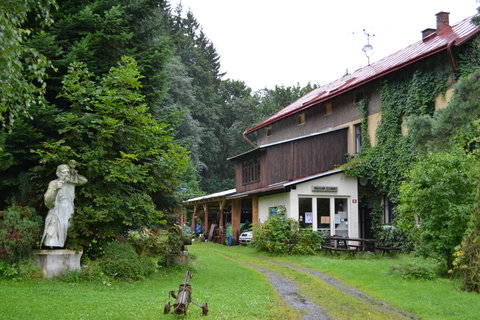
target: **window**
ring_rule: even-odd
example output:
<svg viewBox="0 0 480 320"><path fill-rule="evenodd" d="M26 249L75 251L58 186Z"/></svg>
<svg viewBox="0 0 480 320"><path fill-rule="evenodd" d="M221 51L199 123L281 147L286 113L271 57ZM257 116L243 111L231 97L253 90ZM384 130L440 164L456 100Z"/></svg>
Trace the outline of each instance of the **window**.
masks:
<svg viewBox="0 0 480 320"><path fill-rule="evenodd" d="M393 203L387 198L389 197L385 197L383 198L384 210L384 224L389 225L392 223L395 217L395 207Z"/></svg>
<svg viewBox="0 0 480 320"><path fill-rule="evenodd" d="M332 114L333 112L333 107L332 103L326 103L325 106L325 115L327 116Z"/></svg>
<svg viewBox="0 0 480 320"><path fill-rule="evenodd" d="M270 126L271 127L267 127L266 130L266 136L271 136L272 132L272 127Z"/></svg>
<svg viewBox="0 0 480 320"><path fill-rule="evenodd" d="M355 138L355 154L361 153L360 152L361 148L362 136L361 124L357 124L354 126Z"/></svg>
<svg viewBox="0 0 480 320"><path fill-rule="evenodd" d="M301 113L298 117L298 124L301 125L305 123L305 113Z"/></svg>
<svg viewBox="0 0 480 320"><path fill-rule="evenodd" d="M269 214L269 216L276 216L278 212L278 207L274 206L276 207L270 207L268 208Z"/></svg>
<svg viewBox="0 0 480 320"><path fill-rule="evenodd" d="M256 158L245 160L242 164L242 180L243 184L255 183L256 182L260 181L260 159L261 158L257 157Z"/></svg>

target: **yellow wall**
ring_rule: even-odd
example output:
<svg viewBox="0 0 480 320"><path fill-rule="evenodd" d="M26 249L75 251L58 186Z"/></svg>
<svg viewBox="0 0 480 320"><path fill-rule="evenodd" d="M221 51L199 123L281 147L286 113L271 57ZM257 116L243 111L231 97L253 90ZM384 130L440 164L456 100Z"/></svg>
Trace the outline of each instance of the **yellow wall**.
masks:
<svg viewBox="0 0 480 320"><path fill-rule="evenodd" d="M446 107L453 96L454 94L454 90L453 88L449 88L445 93L444 95L442 94L438 95L435 100L435 110L437 110L442 109Z"/></svg>
<svg viewBox="0 0 480 320"><path fill-rule="evenodd" d="M381 113L374 113L376 114L369 115L368 118L368 133L370 141L371 146L375 146L376 144L376 132L379 125L379 123L381 119Z"/></svg>
<svg viewBox="0 0 480 320"><path fill-rule="evenodd" d="M371 146L376 146L376 133L382 116L380 112L378 112L368 116L368 133ZM344 123L334 128L346 127L347 126L349 127L348 134L348 145L347 150L350 155L355 155L355 134L354 125L361 123L360 119L350 122ZM435 111L446 107L453 96L454 92L453 88L450 88L443 94L438 95L435 100ZM403 136L408 134L408 128L406 125L406 118L402 118L402 126L401 128Z"/></svg>
<svg viewBox="0 0 480 320"><path fill-rule="evenodd" d="M354 121L345 123L335 128L337 128L349 126L348 133L348 143L347 150L350 155L355 155L355 133L354 126L362 122L359 119ZM376 143L376 131L381 118L381 113L375 113L375 114L368 116L368 133L370 142L373 147Z"/></svg>

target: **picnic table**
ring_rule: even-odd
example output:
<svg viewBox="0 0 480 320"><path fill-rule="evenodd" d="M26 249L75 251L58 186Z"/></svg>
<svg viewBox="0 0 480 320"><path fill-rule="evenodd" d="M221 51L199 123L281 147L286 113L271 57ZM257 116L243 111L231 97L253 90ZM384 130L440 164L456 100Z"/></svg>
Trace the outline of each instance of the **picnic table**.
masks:
<svg viewBox="0 0 480 320"><path fill-rule="evenodd" d="M392 252L393 251L399 251L400 249L398 248L382 246L376 246L377 239L359 238L336 236L329 236L325 238L325 242L322 247L326 252L339 251L343 251L352 253L354 255L357 251L367 252L371 252L376 253L377 250L383 252L383 254Z"/></svg>

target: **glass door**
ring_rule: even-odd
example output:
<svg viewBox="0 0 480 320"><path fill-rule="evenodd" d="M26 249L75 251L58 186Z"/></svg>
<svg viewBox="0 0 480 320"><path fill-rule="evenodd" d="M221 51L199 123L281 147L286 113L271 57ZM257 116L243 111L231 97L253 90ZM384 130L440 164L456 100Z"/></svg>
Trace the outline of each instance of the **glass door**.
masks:
<svg viewBox="0 0 480 320"><path fill-rule="evenodd" d="M348 237L348 206L347 199L335 198L334 201L334 235L340 235L338 236Z"/></svg>
<svg viewBox="0 0 480 320"><path fill-rule="evenodd" d="M312 198L299 198L299 224L301 228L312 228L312 222L313 224L312 215Z"/></svg>
<svg viewBox="0 0 480 320"><path fill-rule="evenodd" d="M318 198L316 199L317 203L317 230L322 232L326 234L326 235L330 235L330 227L331 223L330 212L330 198Z"/></svg>

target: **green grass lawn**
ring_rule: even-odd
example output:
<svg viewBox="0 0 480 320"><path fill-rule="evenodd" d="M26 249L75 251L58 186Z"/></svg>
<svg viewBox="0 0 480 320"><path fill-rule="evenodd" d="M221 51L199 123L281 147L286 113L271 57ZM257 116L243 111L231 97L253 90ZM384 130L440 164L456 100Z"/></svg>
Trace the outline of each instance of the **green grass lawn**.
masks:
<svg viewBox="0 0 480 320"><path fill-rule="evenodd" d="M417 258L401 255L394 257L363 257L359 255L354 258L345 256L333 257L320 255L309 257L298 256L276 257L258 253L253 248L243 247L228 247L212 244L194 244L189 251L196 258L190 267L194 276L191 280L194 301L201 303L207 302L209 306L209 314L207 319L294 319L296 314L281 304L278 296L259 272L242 264L263 263L262 258L272 259L311 268L334 276L374 297L415 314L423 319L480 319L480 295L460 291L450 279L419 280L404 279L389 272L390 266L400 264ZM0 281L0 319L178 319L172 315L163 316L163 308L170 290L176 291L185 273L185 269L171 269L157 273L152 279L131 283L114 283L110 286L90 283L66 283L58 280L30 281ZM201 319L201 309L190 304L188 319ZM290 276L288 270L275 267L277 272L284 272L286 276ZM304 281L300 287L308 286L308 281ZM300 276L291 273L292 278ZM347 315L338 318L348 318Z"/></svg>
<svg viewBox="0 0 480 320"><path fill-rule="evenodd" d="M178 319L173 315L163 315L163 309L170 290L177 290L184 277L185 270L178 269L163 272L156 275L151 279L132 283L115 283L110 286L86 283L65 283L57 280L45 281L0 281L0 319L168 319ZM277 296L268 283L258 272L215 255L203 254L193 246L191 251L197 258L191 267L193 275L191 280L193 300L200 304L206 302L210 305L208 319L271 319L282 318L282 309L273 309ZM188 319L203 319L201 309L191 303L189 310ZM171 299L172 306L175 300Z"/></svg>
<svg viewBox="0 0 480 320"><path fill-rule="evenodd" d="M413 279L405 279L389 272L391 266L405 264L409 262L415 262L419 264L428 264L424 259L407 255L386 256L358 255L354 257L344 254L333 257L329 255L325 256L321 254L316 256L288 256L278 257L256 252L253 248L230 247L230 254L244 254L268 257L270 259L296 264L328 274L337 278L348 284L358 288L376 299L385 301L392 305L412 313L423 319L480 319L480 295L475 293L461 291L457 282L444 278L439 278L431 280Z"/></svg>
<svg viewBox="0 0 480 320"><path fill-rule="evenodd" d="M439 278L431 280L415 279L405 279L389 272L391 266L403 264L417 260L420 264L423 259L405 255L401 255L394 257L376 257L364 259L360 257L340 259L320 256L310 257L283 257L279 259L328 273L345 282L360 289L374 298L385 301L404 310L414 313L422 319L480 319L480 295L475 293L461 291L457 282L449 279Z"/></svg>

